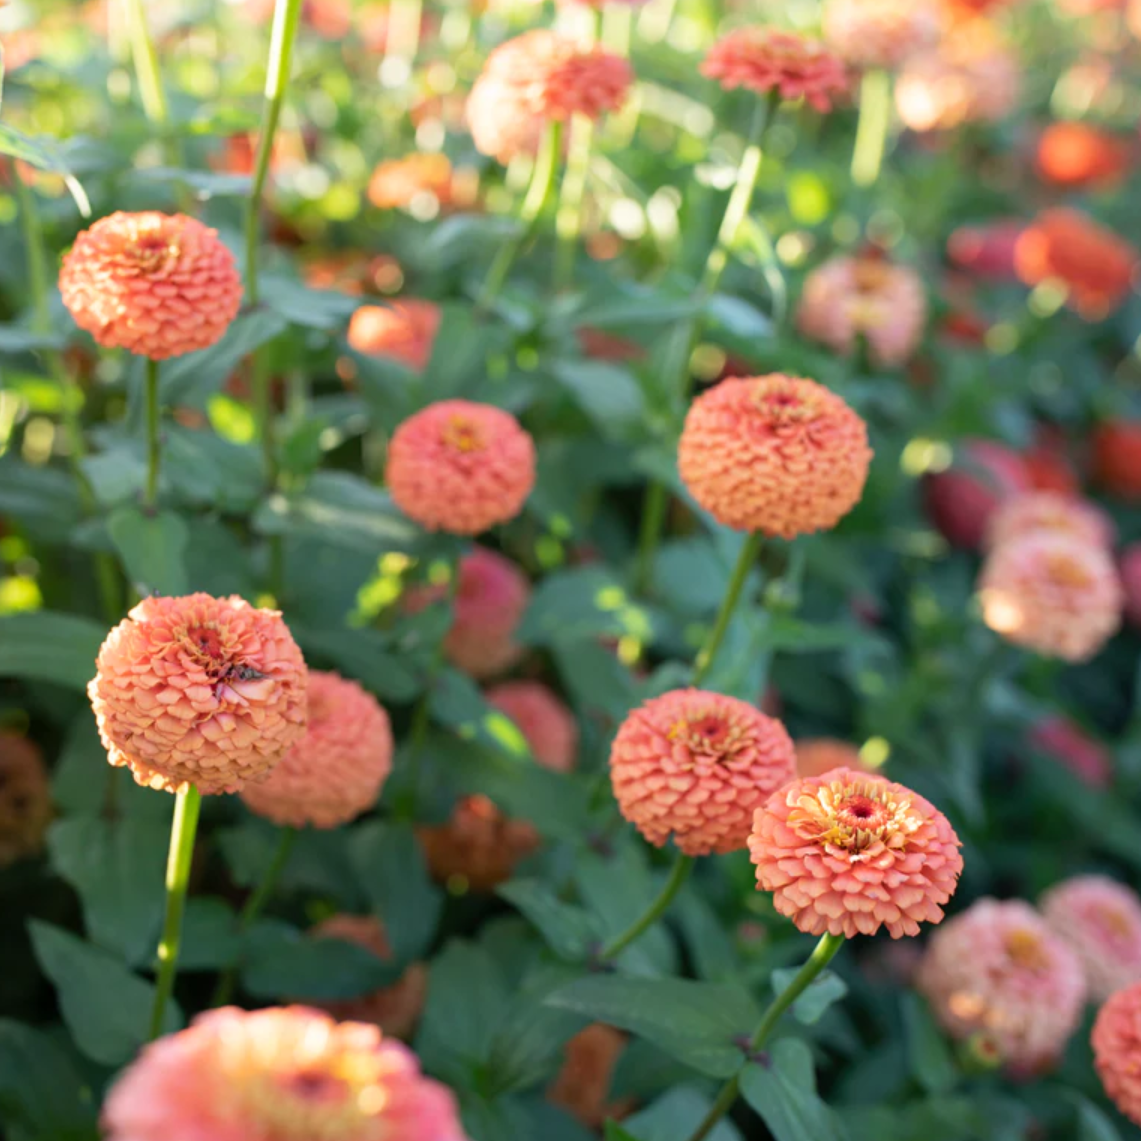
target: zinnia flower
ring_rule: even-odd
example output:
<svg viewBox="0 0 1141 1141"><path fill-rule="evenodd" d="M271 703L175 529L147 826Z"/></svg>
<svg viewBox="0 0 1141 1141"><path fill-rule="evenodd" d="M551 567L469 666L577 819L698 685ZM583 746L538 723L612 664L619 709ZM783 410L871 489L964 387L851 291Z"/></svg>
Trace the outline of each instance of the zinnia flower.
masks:
<svg viewBox="0 0 1141 1141"><path fill-rule="evenodd" d="M795 753L783 725L744 701L696 689L670 691L631 711L619 729L610 752L611 781L620 811L652 845L663 846L672 834L677 847L688 856L733 852L746 846L753 810L795 775Z"/></svg>
<svg viewBox="0 0 1141 1141"><path fill-rule="evenodd" d="M1107 420L1096 428L1091 437L1092 463L1092 474L1095 481L1110 494L1128 502L1141 502L1141 421Z"/></svg>
<svg viewBox="0 0 1141 1141"><path fill-rule="evenodd" d="M620 1120L634 1108L632 1099L612 1100L610 1090L615 1070L627 1043L627 1036L612 1027L601 1023L592 1023L566 1042L563 1066L547 1090L547 1100L563 1109L588 1129L599 1129L607 1119Z"/></svg>
<svg viewBox="0 0 1141 1141"><path fill-rule="evenodd" d="M952 232L947 243L947 256L953 264L977 277L991 281L1012 281L1017 279L1014 262L1016 245L1024 229L1024 223L1017 218L974 225L960 226Z"/></svg>
<svg viewBox="0 0 1141 1141"><path fill-rule="evenodd" d="M1074 497L1046 491L1034 491L1011 497L1000 504L989 521L985 543L990 550L1032 533L1046 532L1067 535L1079 542L1109 550L1113 545L1117 531L1110 517L1097 504Z"/></svg>
<svg viewBox="0 0 1141 1141"><path fill-rule="evenodd" d="M582 49L574 40L547 30L533 30L503 43L490 54L468 100L467 114L474 144L479 151L506 163L517 153L534 152L545 124L555 121L567 121L577 114L596 121L604 112L618 110L624 102L633 77L628 61L599 48Z"/></svg>
<svg viewBox="0 0 1141 1141"><path fill-rule="evenodd" d="M236 596L221 600L201 593L185 596L144 598L109 634L97 656L97 674L87 687L102 740L113 766L129 766L138 784L177 793L192 783L204 794L238 791L245 783L262 779L305 732L308 677L302 656L279 612L255 608Z"/></svg>
<svg viewBox="0 0 1141 1141"><path fill-rule="evenodd" d="M39 748L27 738L9 731L0 731L0 868L4 868L24 857L35 854L42 849L45 834L53 815L49 779Z"/></svg>
<svg viewBox="0 0 1141 1141"><path fill-rule="evenodd" d="M1040 906L1046 921L1056 934L1074 950L1084 967L1090 998L1095 1002L1102 1002L1116 991L1141 980L1141 902L1136 893L1124 885L1105 876L1089 875L1070 878L1056 885L1041 898Z"/></svg>
<svg viewBox="0 0 1141 1141"><path fill-rule="evenodd" d="M506 715L520 730L536 760L546 768L567 773L574 767L578 740L578 727L573 715L548 687L536 681L520 680L502 683L488 690L486 696L488 703Z"/></svg>
<svg viewBox="0 0 1141 1141"><path fill-rule="evenodd" d="M880 776L843 768L816 777L799 779L773 793L756 812L748 845L760 890L772 892L775 910L791 919L799 930L814 935L872 935L885 926L893 938L918 934L921 922L938 923L943 917L942 907L955 891L963 864L959 839L944 815L923 797Z"/></svg>
<svg viewBox="0 0 1141 1141"><path fill-rule="evenodd" d="M243 788L241 796L251 810L281 826L333 828L349 822L374 806L392 766L393 740L388 715L372 695L355 682L335 674L310 671L308 689L308 723L304 737L290 749L263 782Z"/></svg>
<svg viewBox="0 0 1141 1141"><path fill-rule="evenodd" d="M981 546L990 520L1001 503L1011 496L1031 490L1030 476L1023 459L1017 452L995 441L983 439L965 439L957 443L955 465L947 470L929 475L924 482L925 508L933 524L952 546L973 550Z"/></svg>
<svg viewBox="0 0 1141 1141"><path fill-rule="evenodd" d="M848 92L849 82L843 62L820 42L787 30L765 27L746 27L731 32L713 45L701 66L701 74L717 81L726 90L744 87L762 96L775 91L783 101L805 99L818 113L831 111L834 97Z"/></svg>
<svg viewBox="0 0 1141 1141"><path fill-rule="evenodd" d="M826 0L823 11L824 38L829 47L848 64L864 69L893 69L914 53L934 46L938 41L942 27L941 11L938 4L919 0Z"/></svg>
<svg viewBox="0 0 1141 1141"><path fill-rule="evenodd" d="M339 1023L315 1009L293 1006L250 1011L229 1007L203 1013L185 1030L150 1043L121 1075L108 1096L102 1116L108 1141L361 1141L390 1138L402 1141L466 1141L451 1091L421 1073L416 1056L401 1043L383 1037L378 1027L356 1022Z"/></svg>
<svg viewBox="0 0 1141 1141"><path fill-rule="evenodd" d="M866 339L872 361L879 367L894 368L905 363L913 354L922 336L927 316L927 301L922 281L914 270L876 258L837 257L829 260L810 273L806 279L797 314L797 326L803 334L826 345L839 355L848 356L854 352L861 335Z"/></svg>
<svg viewBox="0 0 1141 1141"><path fill-rule="evenodd" d="M1134 543L1125 548L1120 555L1119 570L1125 595L1125 613L1128 620L1136 627L1141 628L1141 543Z"/></svg>
<svg viewBox="0 0 1141 1141"><path fill-rule="evenodd" d="M521 510L535 483L535 448L532 439L510 413L490 405L450 399L430 405L403 422L391 438L385 477L396 507L427 530L471 536L515 517Z"/></svg>
<svg viewBox="0 0 1141 1141"><path fill-rule="evenodd" d="M1087 321L1100 321L1120 308L1131 293L1139 258L1138 251L1114 232L1098 225L1077 209L1055 208L1042 212L1020 237L1015 250L1016 269L1021 280L1031 287L1047 282L1057 283L1067 291L1069 305Z"/></svg>
<svg viewBox="0 0 1141 1141"><path fill-rule="evenodd" d="M105 348L124 348L135 354L159 361L209 347L222 337L241 306L242 286L233 257L214 231L191 217L154 212L132 213L118 212L102 219L80 234L64 259L58 281L62 299L78 325Z"/></svg>
<svg viewBox="0 0 1141 1141"><path fill-rule="evenodd" d="M350 999L326 1001L312 1004L337 1020L370 1023L379 1027L385 1035L401 1038L409 1038L418 1023L426 1002L428 971L424 963L411 963L397 981L369 994ZM383 924L373 916L337 914L317 925L310 933L315 938L330 938L360 945L383 961L390 961L394 956Z"/></svg>
<svg viewBox="0 0 1141 1141"><path fill-rule="evenodd" d="M720 523L738 530L753 530L785 538L834 527L860 500L872 456L865 423L840 397L811 380L773 374L769 376L726 379L697 398L689 408L679 446L678 461L681 477L696 501Z"/></svg>
<svg viewBox="0 0 1141 1141"><path fill-rule="evenodd" d="M1054 715L1042 719L1030 729L1029 746L1059 762L1085 783L1096 788L1106 788L1111 783L1113 768L1112 758L1107 748L1070 718L1062 715Z"/></svg>
<svg viewBox="0 0 1141 1141"><path fill-rule="evenodd" d="M1130 147L1124 140L1090 125L1079 121L1059 121L1048 126L1039 138L1036 156L1036 168L1041 179L1057 186L1072 188L1103 187L1116 185L1122 181L1132 164Z"/></svg>
<svg viewBox="0 0 1141 1141"><path fill-rule="evenodd" d="M830 738L814 738L795 741L795 750L797 775L801 778L819 777L837 768L867 771L867 767L861 761L858 749L850 743Z"/></svg>
<svg viewBox="0 0 1141 1141"><path fill-rule="evenodd" d="M1141 1068L1137 1065L1141 1052L1141 983L1136 983L1113 995L1100 1009L1093 1027L1091 1038L1095 1067L1107 1094L1124 1116L1141 1126Z"/></svg>
<svg viewBox="0 0 1141 1141"><path fill-rule="evenodd" d="M379 209L391 209L407 207L420 195L431 195L443 206L452 201L453 171L449 158L441 153L417 152L401 158L381 162L375 169L370 179L367 192L368 200Z"/></svg>
<svg viewBox="0 0 1141 1141"><path fill-rule="evenodd" d="M1090 659L1119 628L1124 600L1122 588L1109 553L1057 532L1034 532L996 548L988 557L982 571L979 596L986 625L1013 643L1042 654L1074 662Z"/></svg>
<svg viewBox="0 0 1141 1141"><path fill-rule="evenodd" d="M917 982L942 1027L956 1040L985 1039L1012 1071L1030 1076L1053 1066L1079 1023L1085 1000L1085 983L1080 962L1072 950L1052 932L1040 915L1025 902L982 899L948 922L931 936Z"/></svg>
<svg viewBox="0 0 1141 1141"><path fill-rule="evenodd" d="M350 347L367 356L389 357L400 361L416 372L422 372L430 361L441 320L441 310L436 304L426 301L407 298L392 301L383 306L373 305L361 306L352 314L346 338Z"/></svg>

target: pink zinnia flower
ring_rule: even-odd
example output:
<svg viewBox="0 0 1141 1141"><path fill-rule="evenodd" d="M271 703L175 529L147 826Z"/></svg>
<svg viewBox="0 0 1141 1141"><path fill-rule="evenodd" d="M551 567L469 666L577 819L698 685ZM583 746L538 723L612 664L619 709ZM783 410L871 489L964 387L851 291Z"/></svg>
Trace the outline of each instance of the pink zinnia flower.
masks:
<svg viewBox="0 0 1141 1141"><path fill-rule="evenodd" d="M736 851L745 846L754 809L795 775L795 752L783 725L744 701L696 689L675 690L648 701L628 715L618 732L610 752L611 780L621 813L653 844L663 846L672 834L677 847L685 854L695 856Z"/></svg>
<svg viewBox="0 0 1141 1141"><path fill-rule="evenodd" d="M840 768L816 778L797 779L774 793L756 812L748 845L760 890L773 892L774 907L802 931L815 935L872 935L885 926L893 938L918 934L920 922L939 923L943 917L942 907L954 893L963 864L958 837L944 815L919 794L876 775Z"/></svg>
<svg viewBox="0 0 1141 1141"><path fill-rule="evenodd" d="M435 303L413 299L398 299L383 306L368 305L358 308L353 314L348 327L347 338L349 346L364 355L393 358L405 364L414 371L422 372L429 364L441 321L441 310Z"/></svg>
<svg viewBox="0 0 1141 1141"><path fill-rule="evenodd" d="M244 788L240 795L251 810L281 826L333 828L349 822L374 806L392 766L393 740L388 715L375 698L354 681L329 673L310 671L308 689L308 723L305 736L288 751L264 782Z"/></svg>
<svg viewBox="0 0 1141 1141"><path fill-rule="evenodd" d="M979 278L990 281L1017 281L1014 262L1016 245L1026 224L1020 219L1001 219L990 223L961 226L954 230L947 241L947 256L953 264Z"/></svg>
<svg viewBox="0 0 1141 1141"><path fill-rule="evenodd" d="M827 0L823 12L824 40L833 51L850 65L868 69L894 69L914 53L934 46L938 41L944 23L939 4L923 0Z"/></svg>
<svg viewBox="0 0 1141 1141"><path fill-rule="evenodd" d="M578 727L573 715L563 702L546 686L536 681L519 680L502 683L488 690L486 696L488 703L506 715L520 730L536 760L547 769L567 773L574 767L578 740Z"/></svg>
<svg viewBox="0 0 1141 1141"><path fill-rule="evenodd" d="M1067 535L1079 542L1108 550L1114 545L1117 529L1108 514L1094 503L1072 496L1046 491L1035 491L1011 497L1000 504L989 521L986 536L986 547L992 550L1000 545L1011 542L1031 533L1048 532Z"/></svg>
<svg viewBox="0 0 1141 1141"><path fill-rule="evenodd" d="M63 261L59 279L61 298L77 323L105 348L122 348L158 361L209 347L223 336L241 306L243 288L233 257L214 230L185 215L168 215L152 211L139 213L116 212L81 233Z"/></svg>
<svg viewBox="0 0 1141 1141"><path fill-rule="evenodd" d="M986 625L1013 643L1041 654L1073 662L1084 661L1095 655L1120 626L1124 596L1112 557L1102 548L1085 544L1068 535L1051 532L1033 532L998 547L986 559L980 581L979 597Z"/></svg>
<svg viewBox="0 0 1141 1141"><path fill-rule="evenodd" d="M761 95L774 91L784 100L805 99L818 113L831 111L834 98L849 91L849 80L843 63L820 42L787 30L765 27L747 27L730 32L712 46L701 66L701 74L717 81L727 90L743 87Z"/></svg>
<svg viewBox="0 0 1141 1141"><path fill-rule="evenodd" d="M202 593L181 597L154 597L142 600L108 636L97 657L97 674L87 688L110 764L130 767L137 783L177 793L192 783L204 794L236 791L248 782L262 780L305 731L308 675L301 653L278 611L256 609L236 596L224 600Z"/></svg>
<svg viewBox="0 0 1141 1141"><path fill-rule="evenodd" d="M943 1028L956 1040L986 1040L1010 1069L1019 1074L1035 1074L1052 1067L1080 1021L1086 997L1085 981L1078 957L1047 925L1040 915L1025 902L982 899L932 934L917 981Z"/></svg>
<svg viewBox="0 0 1141 1141"><path fill-rule="evenodd" d="M152 1042L118 1079L104 1105L103 1124L108 1141L332 1141L466 1141L453 1095L446 1087L422 1075L415 1055L401 1043L384 1038L376 1026L353 1022L340 1023L314 1009L292 1005L249 1012L231 1006L200 1015L188 1029Z"/></svg>
<svg viewBox="0 0 1141 1141"><path fill-rule="evenodd" d="M1141 1125L1141 1067L1137 1064L1141 1053L1141 983L1136 983L1113 995L1102 1007L1097 1016L1091 1037L1095 1066L1107 1095L1124 1115L1136 1124Z"/></svg>
<svg viewBox="0 0 1141 1141"><path fill-rule="evenodd" d="M1046 921L1058 936L1070 946L1079 958L1085 971L1090 997L1094 1002L1102 1002L1116 991L1141 980L1141 900L1130 888L1105 876L1088 875L1070 878L1051 888L1041 899L1040 906Z"/></svg>
<svg viewBox="0 0 1141 1141"><path fill-rule="evenodd" d="M851 743L829 738L813 738L795 741L797 775L802 778L819 777L837 768L868 771L860 759L859 750Z"/></svg>
<svg viewBox="0 0 1141 1141"><path fill-rule="evenodd" d="M690 407L679 444L678 462L681 478L698 503L724 526L787 538L834 527L860 500L872 457L864 421L838 396L812 380L773 374L768 376L726 379L697 398Z"/></svg>
<svg viewBox="0 0 1141 1141"><path fill-rule="evenodd" d="M426 530L471 536L515 517L521 510L535 482L535 448L531 437L510 413L489 405L460 400L449 400L431 404L399 425L390 442L385 479L397 507Z"/></svg>

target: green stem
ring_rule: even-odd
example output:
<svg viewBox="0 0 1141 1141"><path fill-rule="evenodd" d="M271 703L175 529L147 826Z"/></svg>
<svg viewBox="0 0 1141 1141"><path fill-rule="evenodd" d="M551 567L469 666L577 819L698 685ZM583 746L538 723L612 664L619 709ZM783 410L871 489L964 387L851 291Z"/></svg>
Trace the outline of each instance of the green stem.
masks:
<svg viewBox="0 0 1141 1141"><path fill-rule="evenodd" d="M161 456L159 392L159 362L147 357L145 377L145 415L147 442L147 473L143 501L144 508L153 509L157 503Z"/></svg>
<svg viewBox="0 0 1141 1141"><path fill-rule="evenodd" d="M576 116L572 125L571 139L556 220L557 241L554 284L556 292L566 289L573 281L577 250L582 228L585 194L590 164L594 130L594 122L585 116Z"/></svg>
<svg viewBox="0 0 1141 1141"><path fill-rule="evenodd" d="M869 188L875 184L881 171L891 117L891 76L886 70L874 70L866 73L862 79L857 133L851 167L851 177L854 184L862 188Z"/></svg>
<svg viewBox="0 0 1141 1141"><path fill-rule="evenodd" d="M626 930L618 936L606 943L599 953L599 959L604 962L611 961L649 929L663 916L687 879L695 863L695 858L678 852L668 879L661 892L644 913Z"/></svg>
<svg viewBox="0 0 1141 1141"><path fill-rule="evenodd" d="M763 535L757 531L749 534L741 548L729 585L723 598L719 612L709 636L696 658L692 684L698 687L706 676L724 639L748 575L758 557L763 541Z"/></svg>
<svg viewBox="0 0 1141 1141"><path fill-rule="evenodd" d="M561 121L553 121L548 126L537 154L530 185L520 211L520 221L524 224L515 238L501 246L493 262L477 302L477 311L485 315L495 302L519 253L535 234L541 216L551 199L556 184L562 143L563 125Z"/></svg>
<svg viewBox="0 0 1141 1141"><path fill-rule="evenodd" d="M821 938L814 951L790 985L770 1005L749 1042L749 1053L754 1053L763 1047L782 1016L826 967L846 941L843 937L827 934ZM690 1137L688 1141L703 1141L732 1106L738 1096L740 1075L732 1077L722 1088L705 1118Z"/></svg>
<svg viewBox="0 0 1141 1141"><path fill-rule="evenodd" d="M191 785L177 795L172 823L166 877L166 905L163 926L157 954L158 968L150 1031L152 1041L162 1033L166 1006L172 994L176 977L184 911L201 800L197 786Z"/></svg>
<svg viewBox="0 0 1141 1141"><path fill-rule="evenodd" d="M292 52L300 17L301 0L277 0L273 20L264 94L265 98L252 184L245 211L246 281L248 302L252 307L259 302L258 255L260 209L269 170L273 147L291 71Z"/></svg>
<svg viewBox="0 0 1141 1141"><path fill-rule="evenodd" d="M256 889L248 896L238 921L238 933L240 942L261 914L289 860L297 835L296 828L286 826L281 829L276 850L268 867ZM224 1006L230 1002L236 985L238 963L228 965L220 977L211 1002L212 1007Z"/></svg>
<svg viewBox="0 0 1141 1141"><path fill-rule="evenodd" d="M668 491L665 485L657 480L648 485L643 503L634 576L635 591L642 596L648 593L652 580L654 556L664 527L669 503Z"/></svg>
<svg viewBox="0 0 1141 1141"><path fill-rule="evenodd" d="M157 52L148 26L144 0L127 0L128 32L140 96L147 119L158 126L165 127L169 124L169 107L162 81Z"/></svg>

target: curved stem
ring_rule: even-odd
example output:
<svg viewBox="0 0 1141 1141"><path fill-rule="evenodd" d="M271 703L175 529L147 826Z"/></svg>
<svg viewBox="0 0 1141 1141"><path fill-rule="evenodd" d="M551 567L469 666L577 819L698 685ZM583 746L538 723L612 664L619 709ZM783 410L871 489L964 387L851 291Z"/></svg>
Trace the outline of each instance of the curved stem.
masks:
<svg viewBox="0 0 1141 1141"><path fill-rule="evenodd" d="M573 280L577 250L582 227L586 188L590 164L594 130L594 122L585 116L576 116L572 124L571 139L556 220L557 245L556 249L554 281L556 292L567 288Z"/></svg>
<svg viewBox="0 0 1141 1141"><path fill-rule="evenodd" d="M749 1043L750 1054L762 1048L782 1016L826 967L846 940L841 936L826 934L821 938L812 954L789 986L770 1004ZM690 1137L688 1141L703 1141L732 1106L738 1096L740 1075L732 1077L722 1088L705 1118Z"/></svg>
<svg viewBox="0 0 1141 1141"><path fill-rule="evenodd" d="M713 628L705 644L696 658L693 679L693 686L699 686L711 667L727 631L749 572L756 561L763 542L763 536L756 531L748 535L741 549L728 587L724 596Z"/></svg>
<svg viewBox="0 0 1141 1141"><path fill-rule="evenodd" d="M128 32L140 96L147 119L153 123L165 127L169 122L169 106L162 82L157 53L149 29L143 0L127 0L128 22Z"/></svg>
<svg viewBox="0 0 1141 1141"><path fill-rule="evenodd" d="M177 973L184 910L201 801L197 786L191 785L177 795L172 823L166 877L166 906L162 932L157 952L158 969L149 1038L156 1038L162 1033L166 1006L172 993Z"/></svg>
<svg viewBox="0 0 1141 1141"><path fill-rule="evenodd" d="M604 945L599 954L599 959L603 961L611 960L633 943L663 916L690 874L696 859L679 852L666 883L659 895L642 915L625 931Z"/></svg>
<svg viewBox="0 0 1141 1141"><path fill-rule="evenodd" d="M270 898L291 854L297 835L296 828L286 826L281 829L276 850L268 867L256 889L248 896L239 918L238 925L239 939L246 935ZM236 983L238 963L231 963L222 973L211 1001L211 1007L224 1006L231 1000Z"/></svg>
<svg viewBox="0 0 1141 1141"><path fill-rule="evenodd" d="M856 187L867 188L873 186L878 179L882 166L891 116L891 77L887 71L874 70L866 73L862 79L857 134L851 166L851 178Z"/></svg>
<svg viewBox="0 0 1141 1141"><path fill-rule="evenodd" d="M153 509L157 502L161 455L159 394L159 362L147 357L145 377L145 415L147 442L147 473L143 501L144 508Z"/></svg>
<svg viewBox="0 0 1141 1141"><path fill-rule="evenodd" d="M643 595L647 593L651 584L654 557L665 523L669 502L668 490L664 484L655 480L647 488L643 502L634 576L635 591Z"/></svg>

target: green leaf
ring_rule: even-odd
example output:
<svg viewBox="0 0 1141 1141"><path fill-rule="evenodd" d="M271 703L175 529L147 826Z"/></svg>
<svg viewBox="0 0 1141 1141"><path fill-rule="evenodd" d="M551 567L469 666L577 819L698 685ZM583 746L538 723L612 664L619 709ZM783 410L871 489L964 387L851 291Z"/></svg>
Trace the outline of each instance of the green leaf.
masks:
<svg viewBox="0 0 1141 1141"><path fill-rule="evenodd" d="M50 139L29 137L7 124L0 124L0 153L22 160L37 168L61 175L81 215L85 218L91 217L91 207L85 191L68 167L60 153L57 143Z"/></svg>
<svg viewBox="0 0 1141 1141"><path fill-rule="evenodd" d="M720 917L702 895L691 885L687 885L674 906L673 913L679 923L689 948L698 977L707 981L726 981L733 977L738 967L737 957L731 940Z"/></svg>
<svg viewBox="0 0 1141 1141"><path fill-rule="evenodd" d="M96 1141L98 1134L95 1108L90 1094L67 1054L45 1034L11 1020L0 1020L0 1118L11 1130L11 1141Z"/></svg>
<svg viewBox="0 0 1141 1141"><path fill-rule="evenodd" d="M180 517L168 510L149 515L135 507L123 506L112 512L107 521L108 531L123 563L127 576L140 594L183 595L188 592L188 581L182 559L188 538L188 529Z"/></svg>
<svg viewBox="0 0 1141 1141"><path fill-rule="evenodd" d="M739 1041L750 1034L761 1017L749 994L737 987L678 979L655 979L619 976L591 976L577 980L548 997L548 1003L641 1035L698 1071L713 1077L724 1078L736 1073L744 1059Z"/></svg>
<svg viewBox="0 0 1141 1141"><path fill-rule="evenodd" d="M187 900L179 961L179 971L218 969L239 960L241 949L235 913L229 905L221 899L196 897Z"/></svg>
<svg viewBox="0 0 1141 1141"><path fill-rule="evenodd" d="M643 642L652 640L652 626L649 613L630 596L626 589L612 573L599 567L588 566L555 573L544 579L535 591L516 636L521 643L537 646L548 646L586 638L631 636Z"/></svg>
<svg viewBox="0 0 1141 1141"><path fill-rule="evenodd" d="M579 907L563 902L539 879L514 879L498 888L497 893L521 911L536 927L550 948L561 958L571 962L584 962L592 945L600 939L599 932L589 913Z"/></svg>
<svg viewBox="0 0 1141 1141"><path fill-rule="evenodd" d="M774 332L771 319L759 310L740 298L725 294L716 294L710 300L707 306L707 313L710 319L736 337L752 340L764 340L770 338Z"/></svg>
<svg viewBox="0 0 1141 1141"><path fill-rule="evenodd" d="M82 617L43 611L0 616L0 677L13 677L54 683L83 692L95 673L95 660L107 631L102 625Z"/></svg>
<svg viewBox="0 0 1141 1141"><path fill-rule="evenodd" d="M831 1006L845 996L848 990L846 983L834 973L826 970L815 978L801 996L794 1001L791 1011L796 1019L807 1026L816 1023ZM772 981L774 993L779 996L794 982L801 969L800 967L773 970Z"/></svg>
<svg viewBox="0 0 1141 1141"><path fill-rule="evenodd" d="M249 194L252 183L251 176L218 172L166 167L151 167L133 171L131 176L145 181L184 186L194 191L194 197L201 202L216 197L244 197Z"/></svg>
<svg viewBox="0 0 1141 1141"><path fill-rule="evenodd" d="M604 1141L643 1141L612 1120L607 1120L604 1124Z"/></svg>
<svg viewBox="0 0 1141 1141"><path fill-rule="evenodd" d="M337 291L311 289L301 282L277 275L268 275L261 280L261 296L263 304L292 324L329 331L344 326L360 304L359 299Z"/></svg>
<svg viewBox="0 0 1141 1141"><path fill-rule="evenodd" d="M385 700L402 704L413 701L422 691L422 683L416 671L409 666L406 655L395 653L389 639L375 630L309 628L290 622L290 629L306 656L326 660L340 672L359 681L369 690Z"/></svg>
<svg viewBox="0 0 1141 1141"><path fill-rule="evenodd" d="M108 1066L119 1066L128 1060L149 1038L149 1026L155 988L127 968L120 959L58 928L36 920L30 920L28 926L36 959L43 971L54 984L63 1018L81 1051L95 1061ZM164 1031L173 1032L182 1026L182 1015L172 1000L166 1008Z"/></svg>
<svg viewBox="0 0 1141 1141"><path fill-rule="evenodd" d="M912 1074L922 1087L930 1094L947 1094L958 1084L959 1072L945 1037L937 1025L925 1001L916 993L906 990L900 996L905 1038L907 1042L907 1053Z"/></svg>
<svg viewBox="0 0 1141 1141"><path fill-rule="evenodd" d="M592 421L597 431L607 438L621 441L645 435L646 421L645 398L636 378L628 369L601 361L557 361L552 370L555 377Z"/></svg>
<svg viewBox="0 0 1141 1141"><path fill-rule="evenodd" d="M117 439L109 449L96 455L88 455L79 460L79 465L100 505L107 507L137 502L144 488L147 472L147 464L140 444L136 441Z"/></svg>
<svg viewBox="0 0 1141 1141"><path fill-rule="evenodd" d="M838 1119L816 1093L814 1070L810 1048L803 1042L795 1039L784 1039L773 1045L768 1065L749 1064L741 1074L741 1091L745 1099L762 1118L776 1141L847 1141Z"/></svg>
<svg viewBox="0 0 1141 1141"><path fill-rule="evenodd" d="M193 430L177 424L165 426L162 475L176 493L192 503L201 504L223 512L247 511L261 498L264 487L262 459L256 448L231 442L208 430Z"/></svg>
<svg viewBox="0 0 1141 1141"><path fill-rule="evenodd" d="M395 961L402 964L410 962L426 951L434 935L442 907L442 895L431 880L413 828L409 824L370 822L356 828L350 842L350 855L360 881L360 885L374 912L384 923Z"/></svg>
<svg viewBox="0 0 1141 1141"><path fill-rule="evenodd" d="M633 1141L676 1141L690 1136L704 1120L712 1105L710 1098L691 1086L682 1085L667 1092L647 1107L625 1120L622 1127ZM731 1121L723 1119L708 1133L708 1141L741 1141L741 1135ZM610 1127L613 1123L608 1123L607 1141L611 1138Z"/></svg>
<svg viewBox="0 0 1141 1141"><path fill-rule="evenodd" d="M168 844L169 818L122 817L112 822L101 817L87 816L61 820L52 825L48 835L48 848L53 868L76 890L82 902L87 933L92 941L121 955L129 964L140 965L153 955L161 920L164 897L163 872Z"/></svg>
<svg viewBox="0 0 1141 1141"><path fill-rule="evenodd" d="M41 538L47 542L66 542L83 515L74 477L63 470L50 466L33 466L8 455L0 456L0 514L19 522L33 538Z"/></svg>
<svg viewBox="0 0 1141 1141"><path fill-rule="evenodd" d="M1078 1132L1076 1141L1121 1141L1121 1135L1108 1116L1098 1107L1082 1097L1078 1106Z"/></svg>
<svg viewBox="0 0 1141 1141"><path fill-rule="evenodd" d="M2 324L0 328L0 353L18 355L31 351L46 350L58 350L66 347L66 338L61 331L44 332L17 324Z"/></svg>
<svg viewBox="0 0 1141 1141"><path fill-rule="evenodd" d="M878 635L855 625L836 624L815 624L785 615L770 615L761 641L769 650L798 653L821 652L841 649L858 648L865 649L882 645L884 640Z"/></svg>

